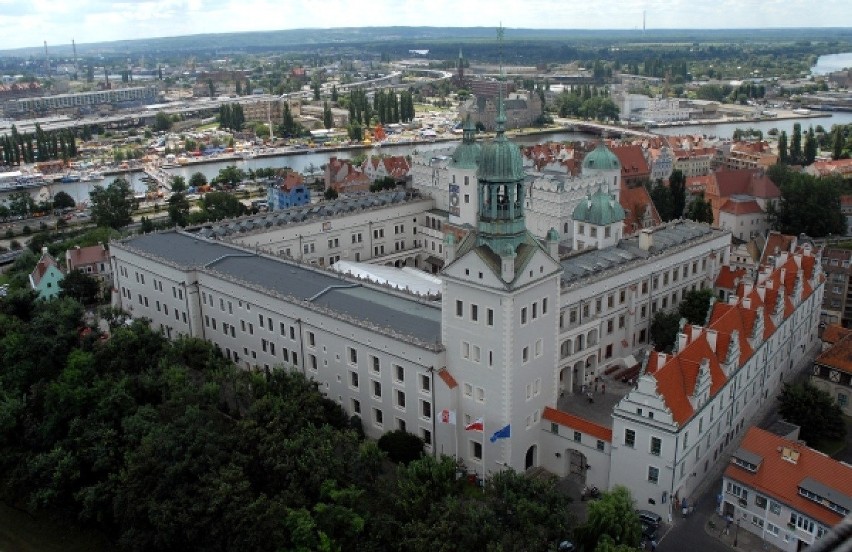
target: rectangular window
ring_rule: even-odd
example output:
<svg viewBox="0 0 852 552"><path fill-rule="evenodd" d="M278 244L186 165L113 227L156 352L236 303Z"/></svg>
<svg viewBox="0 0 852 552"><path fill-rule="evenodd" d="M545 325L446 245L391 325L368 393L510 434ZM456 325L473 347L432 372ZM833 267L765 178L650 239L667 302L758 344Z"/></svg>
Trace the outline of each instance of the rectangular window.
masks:
<svg viewBox="0 0 852 552"><path fill-rule="evenodd" d="M630 429L625 429L624 440L624 445L632 448L635 447L635 431Z"/></svg>
<svg viewBox="0 0 852 552"><path fill-rule="evenodd" d="M427 401L421 400L421 418L431 419L432 415L432 408L431 403Z"/></svg>
<svg viewBox="0 0 852 552"><path fill-rule="evenodd" d="M396 405L398 408L405 409L406 404L406 400L405 393L401 390L396 390Z"/></svg>
<svg viewBox="0 0 852 552"><path fill-rule="evenodd" d="M350 372L350 384L352 388L358 389L359 385L359 374L356 372Z"/></svg>
<svg viewBox="0 0 852 552"><path fill-rule="evenodd" d="M316 344L315 340L315 336L313 332L307 332L308 341L308 345L313 348Z"/></svg>
<svg viewBox="0 0 852 552"><path fill-rule="evenodd" d="M317 365L317 357L312 354L308 356L309 360L309 369L316 371L318 366Z"/></svg>
<svg viewBox="0 0 852 552"><path fill-rule="evenodd" d="M604 451L605 447L605 444L603 440L597 440L596 445L597 450L600 451Z"/></svg>
<svg viewBox="0 0 852 552"><path fill-rule="evenodd" d="M482 460L482 445L480 441L471 440L469 443L470 452L472 457L477 460Z"/></svg>
<svg viewBox="0 0 852 552"><path fill-rule="evenodd" d="M578 443L581 443L582 437L582 436L581 432L577 431L574 431L573 434L573 440Z"/></svg>
<svg viewBox="0 0 852 552"><path fill-rule="evenodd" d="M353 348L348 348L349 363L352 364L357 364L357 350Z"/></svg>
<svg viewBox="0 0 852 552"><path fill-rule="evenodd" d="M541 312L542 310L542 315L546 315L547 313L548 303L548 299L543 297L542 301L542 305Z"/></svg>
<svg viewBox="0 0 852 552"><path fill-rule="evenodd" d="M648 469L648 481L653 483L657 483L658 482L659 474L659 469L653 466L649 466Z"/></svg>
<svg viewBox="0 0 852 552"><path fill-rule="evenodd" d="M656 456L660 456L661 450L661 439L656 437L651 437L650 453Z"/></svg>
<svg viewBox="0 0 852 552"><path fill-rule="evenodd" d="M352 399L352 410L354 414L360 414L361 410L360 403L361 402L356 399Z"/></svg>
<svg viewBox="0 0 852 552"><path fill-rule="evenodd" d="M464 309L463 305L463 301L459 300L456 300L456 316L458 317L462 317Z"/></svg>
<svg viewBox="0 0 852 552"><path fill-rule="evenodd" d="M494 311L488 307L487 312L487 317L486 322L488 326L493 326L494 324Z"/></svg>
<svg viewBox="0 0 852 552"><path fill-rule="evenodd" d="M381 398L382 394L381 383L377 381L373 381L372 384L372 389L373 397L376 398Z"/></svg>
<svg viewBox="0 0 852 552"><path fill-rule="evenodd" d="M381 409L377 408L373 408L373 415L374 421L377 426L382 426L383 422L383 413Z"/></svg>
<svg viewBox="0 0 852 552"><path fill-rule="evenodd" d="M372 372L376 374L380 374L381 369L380 368L380 362L379 358L371 355L371 366Z"/></svg>
<svg viewBox="0 0 852 552"><path fill-rule="evenodd" d="M522 307L520 313L520 321L522 325L526 324L527 322L527 307Z"/></svg>
<svg viewBox="0 0 852 552"><path fill-rule="evenodd" d="M477 322L478 320L478 305L474 304L471 304L471 309L470 313L472 321Z"/></svg>
<svg viewBox="0 0 852 552"><path fill-rule="evenodd" d="M421 436L426 445L432 445L432 435L430 430L423 428L421 428Z"/></svg>
<svg viewBox="0 0 852 552"><path fill-rule="evenodd" d="M431 381L429 376L421 373L420 377L421 391L425 392L429 392L431 387Z"/></svg>
<svg viewBox="0 0 852 552"><path fill-rule="evenodd" d="M398 365L394 365L394 373L396 382L400 383L404 382L404 370L402 366Z"/></svg>

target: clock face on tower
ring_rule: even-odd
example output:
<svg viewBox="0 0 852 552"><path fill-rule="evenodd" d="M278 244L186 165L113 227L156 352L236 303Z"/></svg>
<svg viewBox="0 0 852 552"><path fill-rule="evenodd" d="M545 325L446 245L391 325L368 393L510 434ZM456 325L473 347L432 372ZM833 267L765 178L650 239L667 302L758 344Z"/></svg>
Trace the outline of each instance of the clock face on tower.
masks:
<svg viewBox="0 0 852 552"><path fill-rule="evenodd" d="M820 373L820 368L818 365L814 365L812 369L813 374L815 375L819 375Z"/></svg>
<svg viewBox="0 0 852 552"><path fill-rule="evenodd" d="M839 382L840 380L840 375L839 371L835 370L832 370L829 374L829 379L833 382Z"/></svg>

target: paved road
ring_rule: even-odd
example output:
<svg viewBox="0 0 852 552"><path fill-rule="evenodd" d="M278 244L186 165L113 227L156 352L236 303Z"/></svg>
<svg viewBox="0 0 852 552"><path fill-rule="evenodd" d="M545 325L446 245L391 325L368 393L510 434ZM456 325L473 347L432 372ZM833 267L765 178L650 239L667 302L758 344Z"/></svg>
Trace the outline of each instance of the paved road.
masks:
<svg viewBox="0 0 852 552"><path fill-rule="evenodd" d="M730 552L731 548L705 532L705 525L709 517L714 516L714 501L710 498L721 486L721 478L699 501L694 512L686 519L677 519L673 527L662 536L656 552L682 552L686 550L697 552Z"/></svg>

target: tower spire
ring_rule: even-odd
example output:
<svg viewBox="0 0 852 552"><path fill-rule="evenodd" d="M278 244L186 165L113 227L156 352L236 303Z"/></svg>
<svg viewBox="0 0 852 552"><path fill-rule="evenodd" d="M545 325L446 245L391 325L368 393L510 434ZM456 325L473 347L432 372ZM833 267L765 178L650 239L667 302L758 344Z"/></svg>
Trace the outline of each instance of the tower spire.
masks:
<svg viewBox="0 0 852 552"><path fill-rule="evenodd" d="M498 112L495 121L496 125L497 139L503 138L505 130L506 117L503 99L503 85L505 81L503 65L503 45L504 29L501 22L497 30L497 35L499 47L499 66L498 105Z"/></svg>

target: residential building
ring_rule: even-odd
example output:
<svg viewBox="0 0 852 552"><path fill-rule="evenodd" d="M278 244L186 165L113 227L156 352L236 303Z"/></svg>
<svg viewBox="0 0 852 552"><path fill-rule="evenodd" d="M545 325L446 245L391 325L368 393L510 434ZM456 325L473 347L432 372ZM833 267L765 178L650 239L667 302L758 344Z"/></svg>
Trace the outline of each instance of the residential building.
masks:
<svg viewBox="0 0 852 552"><path fill-rule="evenodd" d="M822 255L822 265L826 273L826 288L823 301L824 321L828 321L826 317L833 322L840 323L848 327L852 322L852 297L850 297L850 287L849 283L852 272L849 265L852 260L852 250L830 247L826 247Z"/></svg>
<svg viewBox="0 0 852 552"><path fill-rule="evenodd" d="M159 90L156 85L108 89L96 91L14 99L6 101L3 105L5 115L12 118L30 116L44 115L59 110L72 110L82 113L92 112L98 105L110 105L123 107L143 105L147 103L156 103L159 96Z"/></svg>
<svg viewBox="0 0 852 552"><path fill-rule="evenodd" d="M852 159L839 159L837 160L824 160L816 161L804 168L804 172L813 176L821 177L830 176L840 176L841 178L848 179L852 178Z"/></svg>
<svg viewBox="0 0 852 552"><path fill-rule="evenodd" d="M754 142L736 142L718 150L722 153L721 166L727 169L734 170L746 169L751 170L767 170L778 162L778 155L772 152L769 143L764 141L758 141Z"/></svg>
<svg viewBox="0 0 852 552"><path fill-rule="evenodd" d="M310 190L305 185L303 176L299 173L288 171L283 177L279 176L275 178L267 187L267 202L269 211L275 211L297 206L310 204L311 200Z"/></svg>
<svg viewBox="0 0 852 552"><path fill-rule="evenodd" d="M67 249L65 254L66 266L68 271L78 270L99 280L107 284L111 284L112 276L109 250L102 244L92 246L84 247L77 246Z"/></svg>
<svg viewBox="0 0 852 552"><path fill-rule="evenodd" d="M674 170L680 170L685 177L700 176L708 174L711 170L711 166L716 152L715 148L695 148L687 150L674 150L673 153L674 160L672 166Z"/></svg>
<svg viewBox="0 0 852 552"><path fill-rule="evenodd" d="M59 284L65 276L62 270L53 256L48 251L46 247L44 247L40 258L35 267L29 276L29 280L30 288L37 292L39 299L51 299L57 297L61 290Z"/></svg>
<svg viewBox="0 0 852 552"><path fill-rule="evenodd" d="M759 536L764 542L785 552L795 552L815 544L834 526L852 511L852 466L832 459L826 455L797 442L757 428L750 428L739 446L732 454L722 481L720 514L731 517L737 527L730 530L748 531Z"/></svg>
<svg viewBox="0 0 852 552"><path fill-rule="evenodd" d="M613 451L608 482L627 486L641 507L665 516L691 497L714 464L727 458L743 432L768 401L772 401L784 380L789 378L809 351L818 344L817 330L824 282L818 259L809 243L791 253L783 252L761 268L755 281L741 281L726 302L715 301L705 326L686 324L680 329L673 354L656 352L649 355L635 390L628 393L613 410Z"/></svg>
<svg viewBox="0 0 852 552"><path fill-rule="evenodd" d="M846 416L852 416L852 356L852 334L848 333L819 355L815 361L810 378L811 383L829 394L838 405Z"/></svg>
<svg viewBox="0 0 852 552"><path fill-rule="evenodd" d="M769 229L769 223L766 213L752 196L741 194L734 194L726 199L719 209L719 219L714 221L717 226L730 231L737 238L741 240L749 240L755 237L764 235Z"/></svg>
<svg viewBox="0 0 852 552"><path fill-rule="evenodd" d="M613 154L618 158L621 168L621 181L625 187L635 187L643 184L651 179L651 168L646 160L641 146L635 145L625 145L623 146L614 146L610 148Z"/></svg>
<svg viewBox="0 0 852 552"><path fill-rule="evenodd" d="M410 169L410 164L405 156L374 156L370 155L363 163L361 167L362 172L373 182L386 178L391 178L397 182L405 182L408 177Z"/></svg>
<svg viewBox="0 0 852 552"><path fill-rule="evenodd" d="M340 194L345 194L357 192L364 192L368 191L371 183L369 177L367 176L348 159L339 159L335 157L331 157L325 167L324 171L325 189L333 189Z"/></svg>
<svg viewBox="0 0 852 552"><path fill-rule="evenodd" d="M519 128L531 126L543 113L542 100L536 92L506 92L504 87L505 98L503 104L505 109L507 128ZM499 99L489 95L477 95L472 96L459 107L459 115L464 118L469 114L475 123L480 123L489 131L493 131L496 127ZM500 83L505 87L505 83Z"/></svg>
<svg viewBox="0 0 852 552"><path fill-rule="evenodd" d="M705 199L710 202L713 213L714 223L718 225L720 220L720 209L733 196L749 196L754 199L758 206L765 212L770 202L780 201L781 195L780 190L763 171L755 170L734 170L720 169L711 173L705 183ZM750 231L740 239L749 239L753 235Z"/></svg>

